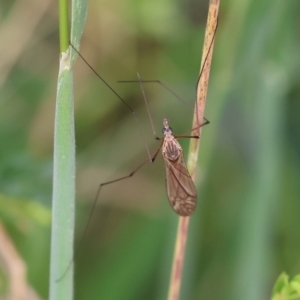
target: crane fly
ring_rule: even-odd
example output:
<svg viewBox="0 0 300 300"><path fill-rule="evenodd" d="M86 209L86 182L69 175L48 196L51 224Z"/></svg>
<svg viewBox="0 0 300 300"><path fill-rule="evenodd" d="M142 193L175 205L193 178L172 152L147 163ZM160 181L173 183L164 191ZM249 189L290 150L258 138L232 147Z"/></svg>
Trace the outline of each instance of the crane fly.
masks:
<svg viewBox="0 0 300 300"><path fill-rule="evenodd" d="M199 138L199 136L179 136L173 135L173 129L170 127L166 118L163 119L163 127L162 132L165 136L161 138L157 136L154 127L142 83L143 82L138 74L139 81L120 81L123 82L140 82L144 100L151 123L152 129L156 140L163 140L160 146L152 157L149 152L147 145L146 145L150 160L150 162L154 162L161 148L162 150L162 156L164 161L166 173L166 186L168 199L171 206L176 213L181 216L189 216L194 213L197 205L197 191L194 183L189 173L183 157L183 151L177 139L180 138ZM99 196L102 186L114 183L131 177L149 161L149 159L147 159L128 175L100 184L94 204L96 202ZM194 130L199 128L209 123L209 121L204 118L205 122L199 126L193 129ZM148 80L147 82L152 82Z"/></svg>
<svg viewBox="0 0 300 300"><path fill-rule="evenodd" d="M170 92L176 97L183 102L185 102L170 89L159 80L142 80L138 74L138 81L119 81L122 82L138 82L140 83L144 99L155 139L162 141L161 144L155 153L151 156L146 143L143 138L149 157L149 158L133 170L130 174L104 183L100 183L98 189L93 205L92 210L90 214L82 236L81 241L75 251L76 254L83 243L83 240L86 234L102 187L131 177L147 163L150 162L154 162L160 150L162 149L162 157L164 161L166 176L166 187L168 199L171 206L176 213L181 216L190 216L195 212L197 205L197 190L185 163L182 149L177 139L182 138L199 138L198 135L191 136L183 135L181 136L173 135L173 131L165 117L163 120L163 126L162 133L165 135L161 138L156 135L155 131L142 83L157 83ZM138 125L139 123L135 112L123 99L103 78L89 63L73 45L70 41L71 47L81 58L86 64L96 75L124 104L133 115ZM197 81L197 87L201 76L209 53L214 40L216 28L214 34ZM64 273L56 280L58 282L65 277L75 258L75 255L74 255L70 261ZM192 131L198 129L205 125L210 123L205 117L205 122L192 129Z"/></svg>
<svg viewBox="0 0 300 300"><path fill-rule="evenodd" d="M157 140L164 140L152 158L151 158L147 147L147 149L151 162L153 163L160 149L162 148L162 155L164 162L166 175L165 180L168 199L171 206L176 213L181 216L190 216L195 212L197 205L197 190L185 163L182 149L177 139L180 138L200 138L200 136L175 136L171 127L170 127L166 118L163 119L163 127L162 131L165 137L161 138L157 137L155 131L154 127L142 84L142 82L147 83L158 83L177 98L183 102L186 102L179 98L175 93L159 80L142 80L138 74L139 81L118 81L121 82L139 82L142 90L143 96L151 124L154 135ZM108 184L112 183L131 177L142 167L146 164L148 160L139 166L132 172L128 175L105 183L100 184L97 194L96 199L98 198L102 186ZM197 89L207 59L214 41L215 35L218 24L217 22L211 42L205 57L201 71L200 71L196 87ZM192 129L192 131L198 129L203 126L209 124L209 121L204 117L205 122Z"/></svg>
<svg viewBox="0 0 300 300"><path fill-rule="evenodd" d="M194 213L197 205L197 191L194 183L190 175L184 160L183 151L177 139L180 138L199 138L199 135L191 136L179 136L173 135L172 127L170 127L166 118L163 119L163 131L164 137L160 138L156 135L149 108L146 98L142 83L157 83L170 92L181 101L185 102L170 89L159 80L143 80L142 81L138 73L138 80L132 81L118 81L121 82L137 82L140 84L147 111L151 124L154 136L156 140L163 140L160 146L153 156L151 156L147 145L143 137L149 158L127 175L104 183L100 183L98 189L93 205L92 212L95 208L102 187L131 177L147 163L150 162L154 162L161 148L162 150L162 156L165 164L166 180L166 187L168 199L171 206L176 213L181 216L189 216ZM135 112L123 99L103 78L89 63L70 42L70 45L86 64L95 74L123 103L133 115L139 126L139 122ZM216 26L214 33L200 72L197 83L197 88L199 83L204 67L214 41L217 25ZM192 129L192 131L198 129L210 122L204 117L205 122ZM86 232L90 222L92 213L91 213L84 232Z"/></svg>
<svg viewBox="0 0 300 300"><path fill-rule="evenodd" d="M190 175L184 160L183 151L177 139L180 138L199 138L199 136L179 136L173 135L173 131L165 117L163 120L163 127L162 131L164 136L160 138L156 134L149 109L142 83L148 83L152 82L157 83L177 97L179 100L184 101L168 88L168 87L158 80L143 80L142 81L138 73L138 80L130 81L118 81L123 83L128 82L138 82L140 83L145 103L150 120L154 136L156 140L161 140L162 142L155 154L151 156L144 138L143 139L146 146L149 158L133 170L130 174L104 183L100 183L98 189L94 202L92 210L93 211L96 205L102 187L131 177L147 163L150 162L154 162L161 148L162 150L162 157L164 161L166 176L166 187L168 199L171 206L176 213L181 216L189 216L193 214L196 209L197 203L197 191L194 183ZM71 46L89 67L102 81L127 107L132 113L137 123L139 123L135 112L122 98L100 75L77 50L70 42ZM204 118L205 122L192 130L197 129L209 123L209 121ZM90 216L85 231L86 231L91 219L91 214ZM200 79L202 71L201 70L199 77Z"/></svg>

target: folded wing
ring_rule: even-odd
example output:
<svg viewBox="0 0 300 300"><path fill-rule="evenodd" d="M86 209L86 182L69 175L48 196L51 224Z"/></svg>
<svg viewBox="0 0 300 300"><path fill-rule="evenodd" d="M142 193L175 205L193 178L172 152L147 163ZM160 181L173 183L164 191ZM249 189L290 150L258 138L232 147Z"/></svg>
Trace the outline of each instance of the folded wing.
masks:
<svg viewBox="0 0 300 300"><path fill-rule="evenodd" d="M176 213L182 216L188 216L192 214L195 210L197 205L197 192L193 181L187 169L186 165L184 161L183 154L181 154L176 161L172 161L164 158L166 173L166 183L167 193L169 200L170 204Z"/></svg>

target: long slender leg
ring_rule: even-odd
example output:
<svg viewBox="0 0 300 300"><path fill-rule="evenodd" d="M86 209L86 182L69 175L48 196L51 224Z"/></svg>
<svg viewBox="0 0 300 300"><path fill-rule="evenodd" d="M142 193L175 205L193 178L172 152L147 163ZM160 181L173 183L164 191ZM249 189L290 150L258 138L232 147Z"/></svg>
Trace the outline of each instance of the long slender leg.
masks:
<svg viewBox="0 0 300 300"><path fill-rule="evenodd" d="M173 136L177 139L182 138L200 138L200 136L198 135L192 135L194 136L188 135L175 135ZM203 118L205 119L205 122L201 124L202 125L196 127L191 130L192 131L204 126L210 123L207 119Z"/></svg>
<svg viewBox="0 0 300 300"><path fill-rule="evenodd" d="M96 206L97 201L100 194L101 188L106 185L107 185L126 179L131 177L138 171L146 164L150 161L148 159L145 161L137 167L131 172L127 175L110 181L102 183L100 183L98 188L96 196L94 200L92 209L86 226L80 243L79 246L81 245L83 240L85 236L91 220L93 212ZM152 163L154 162L161 148L163 143L161 143L161 144L157 151L152 155L151 162Z"/></svg>
<svg viewBox="0 0 300 300"><path fill-rule="evenodd" d="M70 45L74 50L81 58L87 65L95 74L111 91L115 94L131 112L132 113L137 124L140 135L144 144L146 148L149 159L150 162L151 160L151 155L143 133L140 126L139 121L137 117L136 113L124 100L103 78L89 63L81 54L72 44L70 41Z"/></svg>
<svg viewBox="0 0 300 300"><path fill-rule="evenodd" d="M198 79L196 85L196 90L197 90L200 79L204 69L205 64L207 60L211 49L215 39L216 31L217 33L218 23L218 18L217 20L216 26L215 28L211 43L209 47L208 52L207 51L206 55L203 65L199 74Z"/></svg>
<svg viewBox="0 0 300 300"><path fill-rule="evenodd" d="M177 135L173 136L177 139L182 138L192 138L199 139L200 137L198 135L194 136L182 135L178 136Z"/></svg>
<svg viewBox="0 0 300 300"><path fill-rule="evenodd" d="M92 208L88 220L81 238L79 243L74 253L73 257L70 261L65 271L56 281L58 282L63 279L66 274L71 266L74 260L76 255L80 249L83 244L84 239L87 233L92 217L94 211L96 207L97 201L99 197L101 189L103 186L111 184L131 177L145 165L150 162L148 158L147 160L146 160L127 175L107 182L101 183L99 185L95 199L94 199ZM152 164L155 160L161 148L163 143L161 143L161 144L157 150L152 156L150 161ZM157 137L158 140L163 140L163 138L159 138Z"/></svg>
<svg viewBox="0 0 300 300"><path fill-rule="evenodd" d="M215 28L211 42L207 52L205 55L205 59L204 59L202 67L199 74L195 88L196 89L196 93L197 95L198 86L203 72L210 53L213 45L214 43L216 33L218 25L218 18L217 20L216 26ZM196 99L196 103L195 103L197 123L197 124L201 123L199 122L198 113L198 102ZM204 115L203 117L206 121L207 119L204 118ZM192 130L194 130L193 128Z"/></svg>
<svg viewBox="0 0 300 300"><path fill-rule="evenodd" d="M184 100L180 97L173 91L167 86L159 80L141 80L141 79L139 80L119 81L117 82L122 83L140 83L140 86L143 83L157 83L161 85L163 87L173 95L179 100L188 106L190 105ZM198 126L192 129L191 131L195 130L201 127L210 123L210 121L204 117L205 122ZM143 94L144 96L144 92L143 90ZM153 129L153 124L152 127ZM155 130L154 131L155 133Z"/></svg>
<svg viewBox="0 0 300 300"><path fill-rule="evenodd" d="M156 83L160 85L169 92L180 101L184 103L184 104L188 106L191 105L179 96L166 85L161 81L159 80L130 80L126 81L125 80L121 81L116 81L119 83Z"/></svg>
<svg viewBox="0 0 300 300"><path fill-rule="evenodd" d="M142 91L143 96L147 111L150 121L153 133L155 137L156 139L157 137L155 129L151 115L150 111L146 97L145 92L143 87L141 78L139 74L140 73L137 73L140 85L140 87Z"/></svg>
<svg viewBox="0 0 300 300"><path fill-rule="evenodd" d="M187 102L180 97L174 92L169 87L159 80L141 80L140 76L139 79L140 80L134 80L118 81L118 83L139 83L140 85L143 83L156 83L160 85L168 91L179 100L188 106L189 106ZM214 42L215 37L218 25L218 20L214 32L214 36L213 34L212 40L207 53L206 54L204 62L199 74L196 85L196 91L204 69L205 64L208 58L210 51L211 48ZM199 128L204 125L209 124L209 122L204 116L204 119L206 122L197 127L192 129L192 131ZM197 101L196 104L197 106ZM198 123L199 125L199 120ZM153 129L153 124L152 127Z"/></svg>
<svg viewBox="0 0 300 300"><path fill-rule="evenodd" d="M193 131L200 128L201 127L202 127L209 124L211 122L209 120L204 117L202 118L206 121L205 122L194 128L193 127L191 131Z"/></svg>
<svg viewBox="0 0 300 300"><path fill-rule="evenodd" d="M139 77L139 80L130 80L116 81L119 83L156 83L160 85L168 91L179 100L187 105L189 105L188 103L179 96L160 80L141 80ZM200 79L204 69L204 66L208 58L208 56L210 52L210 50L214 42L215 36L217 30L218 24L218 22L217 22L213 37L207 53L206 54L204 62L199 74L196 85L196 91Z"/></svg>

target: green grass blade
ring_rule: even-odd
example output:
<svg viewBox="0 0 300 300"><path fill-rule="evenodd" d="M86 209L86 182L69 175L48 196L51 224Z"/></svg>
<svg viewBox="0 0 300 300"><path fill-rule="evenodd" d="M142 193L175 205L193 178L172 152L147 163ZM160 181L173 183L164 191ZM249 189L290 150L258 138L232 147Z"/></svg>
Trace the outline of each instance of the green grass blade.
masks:
<svg viewBox="0 0 300 300"><path fill-rule="evenodd" d="M68 54L64 54L61 59L58 83L55 125L54 162L53 197L52 235L51 252L50 299L72 299L73 281L72 283L73 274L73 270L71 266L65 276L64 274L73 255L74 212L75 190L75 147L73 105L73 82L72 73L68 66ZM57 280L63 276L62 280Z"/></svg>
<svg viewBox="0 0 300 300"><path fill-rule="evenodd" d="M74 214L75 216L75 137L73 95L73 80L72 67L76 57L70 58L69 52L65 52L61 55L57 89L57 95L55 121L54 150L53 194L52 211L51 261L50 266L50 299L73 299L73 266L69 264L73 258ZM72 34L77 36L71 39L74 39L78 48L86 16L87 4L83 5L80 1L73 1L72 26ZM63 11L60 13L61 38L62 43L66 44L68 34L67 3L60 3L60 7ZM65 49L65 45L61 45L61 49Z"/></svg>

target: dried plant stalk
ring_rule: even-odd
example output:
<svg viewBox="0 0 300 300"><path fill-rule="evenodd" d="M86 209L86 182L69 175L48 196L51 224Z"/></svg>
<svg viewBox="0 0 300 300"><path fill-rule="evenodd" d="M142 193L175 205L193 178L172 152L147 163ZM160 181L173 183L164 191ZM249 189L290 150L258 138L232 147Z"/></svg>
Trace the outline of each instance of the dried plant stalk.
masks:
<svg viewBox="0 0 300 300"><path fill-rule="evenodd" d="M218 15L220 0L210 0L207 23L206 27L204 44L202 54L202 58L200 70L201 75L197 87L197 98L194 111L193 128L199 127L203 119L207 93L208 83L214 43L215 31L217 27ZM179 299L182 276L183 266L189 221L189 217L179 217L179 220L177 234L170 281L168 297L169 300L175 300ZM190 144L188 161L187 165L190 173L193 180L195 180L195 174L198 157L198 153L200 144L200 139L191 139ZM200 136L201 132L201 127L194 131L192 133Z"/></svg>

